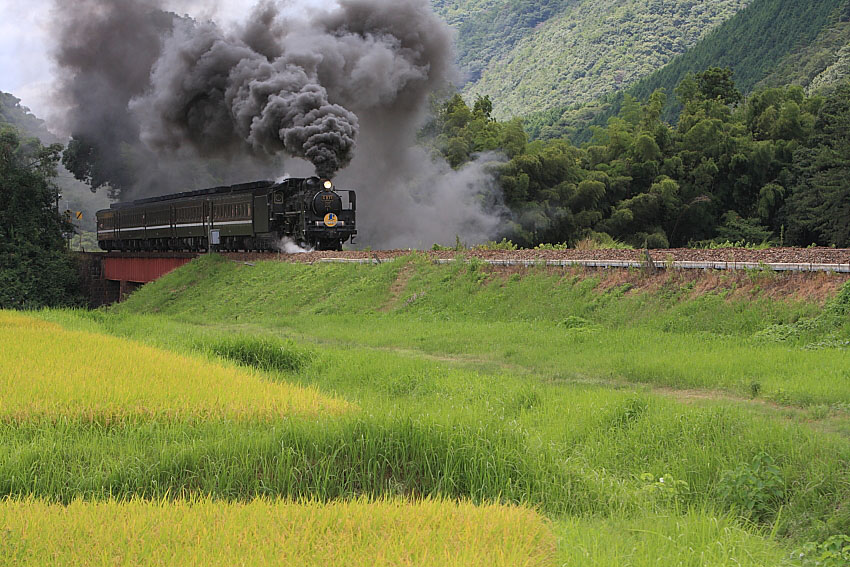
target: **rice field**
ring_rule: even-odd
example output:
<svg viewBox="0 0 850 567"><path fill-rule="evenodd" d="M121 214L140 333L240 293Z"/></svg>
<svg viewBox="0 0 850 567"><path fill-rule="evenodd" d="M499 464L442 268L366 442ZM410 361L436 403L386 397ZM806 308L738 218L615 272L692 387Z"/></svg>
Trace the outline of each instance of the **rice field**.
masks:
<svg viewBox="0 0 850 567"><path fill-rule="evenodd" d="M0 502L0 565L30 566L59 565L113 566L130 565L278 566L290 565L323 567L329 565L383 567L411 565L435 565L465 567L551 566L557 544L547 521L534 511L517 507L426 500L412 503L396 500L333 502L329 503L256 500L244 503L224 503L207 500L170 502L133 501L73 502L64 507L30 499Z"/></svg>
<svg viewBox="0 0 850 567"><path fill-rule="evenodd" d="M111 421L132 418L159 419L214 419L251 420L300 416L337 415L353 410L352 404L320 394L316 389L269 381L260 373L245 367L223 366L194 357L177 354L119 338L83 331L72 331L16 313L0 312L0 419L13 421L75 419L94 421Z"/></svg>
<svg viewBox="0 0 850 567"><path fill-rule="evenodd" d="M696 293L693 283L673 278L644 291L609 284L622 276L534 270L502 277L474 265L433 266L414 256L375 266L238 265L211 256L175 271L110 310L0 315L0 372L0 531L11 550L22 550L9 518L42 517L47 526L58 517L113 518L109 528L131 530L122 547L85 548L88 557L121 558L131 549L130 563L159 564L157 552L187 550L183 563L238 564L230 548L258 555L249 564L286 560L262 525L305 545L306 564L517 565L645 566L810 565L797 548L820 549L833 536L850 533L850 388L849 383L850 287L825 277L817 286L834 290L828 300L762 298L760 289L789 287L759 274L720 284L720 290ZM37 549L53 555L68 547L49 534ZM88 366L85 372L70 372L65 360ZM224 542L221 549L203 542L208 535ZM159 548L139 535L155 531ZM332 541L353 542L338 549Z"/></svg>

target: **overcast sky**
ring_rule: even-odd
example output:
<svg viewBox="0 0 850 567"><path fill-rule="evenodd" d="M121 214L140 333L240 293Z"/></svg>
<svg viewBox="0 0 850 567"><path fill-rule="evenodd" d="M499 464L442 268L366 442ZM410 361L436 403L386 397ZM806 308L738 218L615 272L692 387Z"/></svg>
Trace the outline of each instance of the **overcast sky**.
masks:
<svg viewBox="0 0 850 567"><path fill-rule="evenodd" d="M0 0L0 91L9 92L22 99L22 104L28 107L37 115L49 121L50 109L50 92L52 81L52 66L49 56L51 35L48 28L51 7L56 0ZM202 18L214 17L218 21L240 21L256 2L252 0L168 0L167 5L176 12ZM332 0L299 0L304 6L332 4ZM57 0L63 2L74 0Z"/></svg>
<svg viewBox="0 0 850 567"><path fill-rule="evenodd" d="M50 65L45 44L49 0L0 0L0 91L11 92L20 98L35 111L44 109L45 98L43 94L50 82Z"/></svg>

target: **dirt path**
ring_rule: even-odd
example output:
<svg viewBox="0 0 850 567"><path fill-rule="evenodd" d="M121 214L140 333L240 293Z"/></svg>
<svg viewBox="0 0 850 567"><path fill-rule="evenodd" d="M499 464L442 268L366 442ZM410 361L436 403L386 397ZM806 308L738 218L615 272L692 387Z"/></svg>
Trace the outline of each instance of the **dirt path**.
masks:
<svg viewBox="0 0 850 567"><path fill-rule="evenodd" d="M407 286L409 280L415 272L414 267L408 264L404 266L397 276L396 279L390 288L390 297L386 304L379 309L379 311L386 312L392 311L396 306L401 296L404 292Z"/></svg>

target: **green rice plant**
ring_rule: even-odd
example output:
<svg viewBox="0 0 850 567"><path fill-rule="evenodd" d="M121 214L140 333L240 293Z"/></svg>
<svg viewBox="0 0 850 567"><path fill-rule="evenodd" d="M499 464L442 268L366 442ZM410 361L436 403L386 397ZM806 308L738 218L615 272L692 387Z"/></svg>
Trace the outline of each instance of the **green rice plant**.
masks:
<svg viewBox="0 0 850 567"><path fill-rule="evenodd" d="M297 502L261 499L243 503L225 503L204 499L185 502L132 500L89 503L77 500L64 507L33 499L0 501L0 564L21 567L52 564L101 566L124 565L291 565L314 566L338 565L357 566L438 565L457 566L551 566L556 542L546 522L535 512L525 508L428 500L411 502L394 499L368 500L322 503L310 499Z"/></svg>
<svg viewBox="0 0 850 567"><path fill-rule="evenodd" d="M67 421L55 423L37 422L0 426L4 442L0 449L0 495L21 498L32 496L66 504L77 498L92 500L141 497L150 499L200 497L245 501L260 496L330 500L367 495L374 498L393 496L467 499L480 504L495 501L535 505L552 512L593 509L594 501L600 502L603 485L578 471L563 468L552 454L529 446L527 437L520 432L503 431L495 424L455 424L450 427L438 422L398 418L370 419L339 418L319 420L283 420L276 423L198 422L166 423L135 420L105 425Z"/></svg>

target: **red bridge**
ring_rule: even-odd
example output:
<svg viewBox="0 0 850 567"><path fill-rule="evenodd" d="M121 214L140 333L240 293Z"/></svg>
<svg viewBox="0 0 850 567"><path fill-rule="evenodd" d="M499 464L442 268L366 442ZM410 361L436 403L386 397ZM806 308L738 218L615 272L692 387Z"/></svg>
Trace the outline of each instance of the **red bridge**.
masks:
<svg viewBox="0 0 850 567"><path fill-rule="evenodd" d="M82 253L78 255L84 287L89 297L89 302L92 308L118 302L144 284L155 280L194 259L199 254L193 253Z"/></svg>

